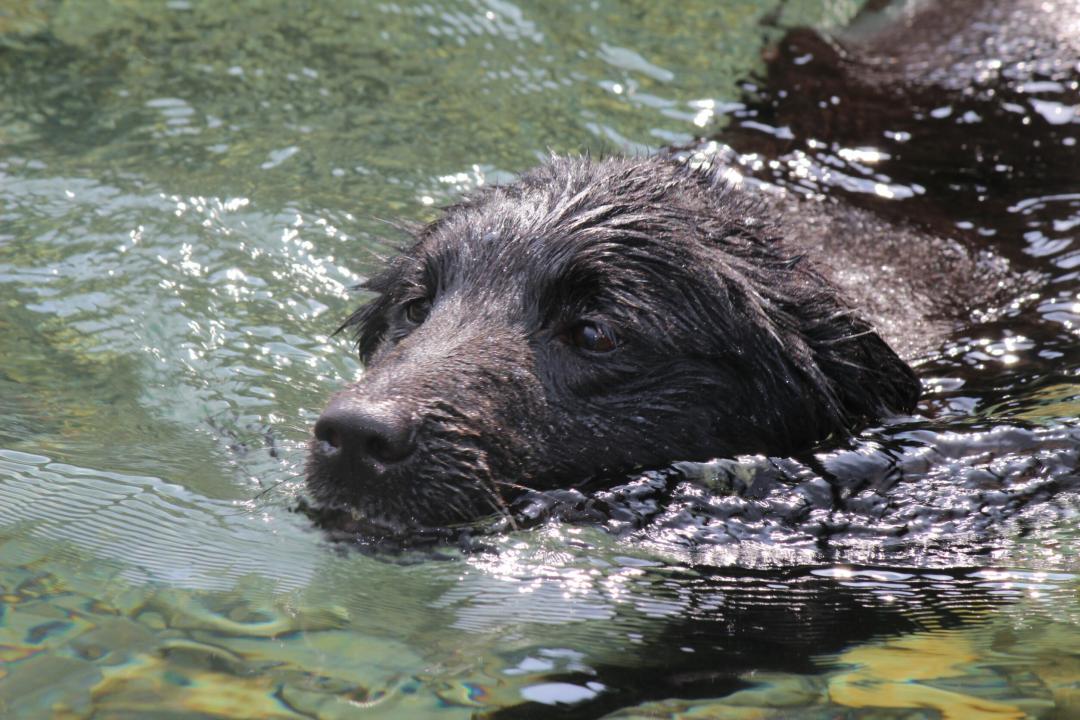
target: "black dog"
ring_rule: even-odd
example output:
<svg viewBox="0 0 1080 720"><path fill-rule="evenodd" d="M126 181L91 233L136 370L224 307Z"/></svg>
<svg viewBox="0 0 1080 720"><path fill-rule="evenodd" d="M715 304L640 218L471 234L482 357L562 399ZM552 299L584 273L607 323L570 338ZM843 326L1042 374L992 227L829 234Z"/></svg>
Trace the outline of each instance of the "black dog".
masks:
<svg viewBox="0 0 1080 720"><path fill-rule="evenodd" d="M671 158L592 160L556 158L505 187L489 188L455 205L418 233L414 245L363 286L378 296L343 325L356 331L366 375L334 397L315 426L307 475L315 501L397 529L448 525L503 511L518 491L566 486L594 476L619 476L634 468L746 453L788 455L881 418L913 410L921 384L895 349L909 355L969 308L1002 271L947 240L883 221L865 210L791 199L768 199L725 181L725 170L699 169Z"/></svg>
<svg viewBox="0 0 1080 720"><path fill-rule="evenodd" d="M367 374L335 397L316 425L309 474L310 488L319 502L360 507L367 516L431 525L467 520L499 509L516 487L549 488L598 473L619 473L637 467L741 453L787 454L886 414L911 411L920 391L913 372L805 256L785 242L784 228L714 174L664 159L600 161L555 159L507 187L491 189L448 209L442 218L423 229L412 248L364 286L380 295L345 324L356 329Z"/></svg>

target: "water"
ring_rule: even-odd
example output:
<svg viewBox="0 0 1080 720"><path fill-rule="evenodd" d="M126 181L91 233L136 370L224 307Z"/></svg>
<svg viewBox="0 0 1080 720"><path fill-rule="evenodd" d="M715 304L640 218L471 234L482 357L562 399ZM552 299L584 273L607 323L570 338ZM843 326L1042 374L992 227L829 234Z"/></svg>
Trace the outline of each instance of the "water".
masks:
<svg viewBox="0 0 1080 720"><path fill-rule="evenodd" d="M821 113L786 104L763 74L761 46L789 25L844 26L858 10L855 2L756 2L532 4L441 1L422 4L330 2L303 9L292 3L14 3L0 19L0 715L16 717L599 717L663 717L707 713L723 717L1069 717L1080 713L1080 619L1077 505L1080 291L1077 274L1080 180L1076 172L1076 72L1034 67L1014 118L994 115L986 98L936 113L880 103L877 127L811 124ZM467 188L509 178L550 151L647 151L669 146L733 154L750 175L922 222L997 252L1045 280L1028 295L984 313L918 362L927 390L920 414L805 458L744 458L647 474L609 492L535 497L518 529L473 539L467 553L452 545L395 553L337 548L296 512L308 428L331 390L360 371L345 340L327 336L356 301L348 290L401 240L383 219L425 220ZM875 164L858 148L881 147L882 132L903 146ZM1006 156L978 158L972 149L994 145Z"/></svg>

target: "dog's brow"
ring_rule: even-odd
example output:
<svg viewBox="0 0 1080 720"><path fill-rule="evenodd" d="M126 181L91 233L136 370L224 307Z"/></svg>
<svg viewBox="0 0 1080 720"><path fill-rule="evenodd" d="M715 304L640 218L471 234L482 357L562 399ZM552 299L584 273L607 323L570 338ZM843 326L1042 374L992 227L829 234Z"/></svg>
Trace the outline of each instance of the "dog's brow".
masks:
<svg viewBox="0 0 1080 720"><path fill-rule="evenodd" d="M440 244L432 248L426 248L418 259L421 270L420 276L423 283L430 293L435 294L452 282L455 275L461 270L462 261L461 252L464 245L454 245L448 246Z"/></svg>
<svg viewBox="0 0 1080 720"><path fill-rule="evenodd" d="M602 265L598 263L591 253L578 251L571 254L560 262L554 262L546 265L544 274L540 281L540 303L545 322L556 322L560 316L571 316L584 313L602 291L605 273Z"/></svg>

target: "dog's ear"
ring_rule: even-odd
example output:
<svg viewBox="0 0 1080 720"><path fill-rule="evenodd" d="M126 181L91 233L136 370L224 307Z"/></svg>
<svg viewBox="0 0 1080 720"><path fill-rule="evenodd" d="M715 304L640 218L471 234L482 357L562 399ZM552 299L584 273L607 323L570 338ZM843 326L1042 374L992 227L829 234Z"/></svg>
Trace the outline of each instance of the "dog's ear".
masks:
<svg viewBox="0 0 1080 720"><path fill-rule="evenodd" d="M399 287L407 265L407 256L416 248L421 234L425 232L424 226L413 222L374 218L400 233L405 241L397 243L396 253L388 259L378 253L371 253L384 264L381 270L351 289L359 291L366 291L377 295L356 310L334 331L333 336L349 330L352 334L362 363L366 364L384 339L389 328L389 312L396 301L395 291Z"/></svg>
<svg viewBox="0 0 1080 720"><path fill-rule="evenodd" d="M771 382L773 386L758 395L775 400L767 407L757 413L771 438L767 445L770 452L788 453L830 434L844 434L884 417L913 411L922 387L913 371L831 282L815 270L805 257L785 255L781 241L744 230L730 234L715 246L725 257L711 266L725 268L726 305L748 321L729 326L723 336L750 351L742 353L746 376Z"/></svg>
<svg viewBox="0 0 1080 720"><path fill-rule="evenodd" d="M909 413L914 409L921 392L921 384L911 368L876 331L870 324L852 312L839 312L827 321L819 318L814 327L804 331L818 367L828 383L844 422L849 428L890 415Z"/></svg>
<svg viewBox="0 0 1080 720"><path fill-rule="evenodd" d="M388 263L380 272L358 285L356 289L373 293L377 295L353 312L337 329L334 334L349 331L353 334L361 361L366 364L383 341L389 328L390 311L396 300L395 289L399 286L402 273L403 256L399 255Z"/></svg>
<svg viewBox="0 0 1080 720"><path fill-rule="evenodd" d="M385 295L380 295L363 305L351 314L335 331L334 335L346 331L352 331L361 362L366 364L385 336L388 328L387 310L390 304L389 298ZM366 284L359 287L366 290Z"/></svg>
<svg viewBox="0 0 1080 720"><path fill-rule="evenodd" d="M921 392L921 384L911 368L880 335L871 323L862 317L841 291L802 260L798 260L776 265L770 276L777 284L759 289L762 294L771 296L772 306L785 320L782 324L791 338L786 344L789 348L799 347L797 364L811 381L832 424L847 431L883 417L912 412Z"/></svg>

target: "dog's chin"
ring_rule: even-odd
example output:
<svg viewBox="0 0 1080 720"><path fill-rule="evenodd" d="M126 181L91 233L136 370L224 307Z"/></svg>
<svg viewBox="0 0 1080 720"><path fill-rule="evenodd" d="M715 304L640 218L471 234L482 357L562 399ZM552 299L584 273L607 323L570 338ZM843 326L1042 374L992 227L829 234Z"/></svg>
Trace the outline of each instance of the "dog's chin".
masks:
<svg viewBox="0 0 1080 720"><path fill-rule="evenodd" d="M437 514L426 515L390 513L374 508L339 502L326 502L310 497L301 497L294 509L307 517L330 541L373 550L393 552L426 547L459 544L463 538L486 535L501 530L506 524L504 516L492 513L466 522L456 517L453 522L446 521Z"/></svg>
<svg viewBox="0 0 1080 720"><path fill-rule="evenodd" d="M478 482L447 478L429 479L402 472L387 474L378 488L350 487L342 479L326 474L317 462L311 462L307 474L307 497L296 507L335 540L362 540L366 538L451 538L471 529L487 528L506 519L508 512L503 498L497 499Z"/></svg>
<svg viewBox="0 0 1080 720"><path fill-rule="evenodd" d="M328 503L313 499L303 498L296 508L311 519L314 524L334 540L362 540L366 538L405 538L445 532L446 528L430 522L424 522L417 518L372 513L356 506L344 503Z"/></svg>

